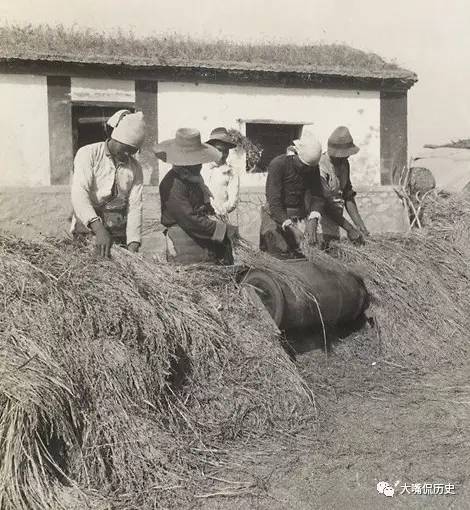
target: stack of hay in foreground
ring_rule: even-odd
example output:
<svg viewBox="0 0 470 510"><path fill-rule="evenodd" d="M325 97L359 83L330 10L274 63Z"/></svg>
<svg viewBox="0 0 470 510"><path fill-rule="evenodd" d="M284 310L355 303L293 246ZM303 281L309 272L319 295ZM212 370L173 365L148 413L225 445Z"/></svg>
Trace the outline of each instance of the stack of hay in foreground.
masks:
<svg viewBox="0 0 470 510"><path fill-rule="evenodd" d="M313 397L279 343L270 325L256 314L256 308L237 289L229 274L215 269L178 269L149 263L118 250L112 261L98 260L64 242L56 244L26 242L4 236L0 238L0 504L1 510L91 508L92 502L113 502L112 508L152 508L175 488L192 488L212 469L229 463L229 452L237 446L287 432L291 434L314 415Z"/></svg>

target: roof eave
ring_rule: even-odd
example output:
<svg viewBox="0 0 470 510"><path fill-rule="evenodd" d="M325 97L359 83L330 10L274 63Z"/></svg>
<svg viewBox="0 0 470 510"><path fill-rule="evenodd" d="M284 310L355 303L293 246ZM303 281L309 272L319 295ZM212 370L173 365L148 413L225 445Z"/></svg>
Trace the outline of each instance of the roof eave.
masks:
<svg viewBox="0 0 470 510"><path fill-rule="evenodd" d="M351 73L335 71L324 71L318 72L287 70L256 69L201 65L144 64L140 62L134 65L126 62L87 62L76 60L53 57L35 59L15 57L0 57L0 70L5 67L11 70L15 68L23 72L37 72L42 74L65 75L73 75L73 70L80 75L89 70L98 71L122 78L128 76L137 78L144 76L148 79L169 79L172 75L174 80L180 79L184 81L233 81L243 83L248 83L255 80L263 85L276 83L280 86L293 86L301 84L310 87L340 85L344 87L351 86L362 88L408 90L419 80L414 73L398 72L396 76L392 75L385 76L378 73Z"/></svg>

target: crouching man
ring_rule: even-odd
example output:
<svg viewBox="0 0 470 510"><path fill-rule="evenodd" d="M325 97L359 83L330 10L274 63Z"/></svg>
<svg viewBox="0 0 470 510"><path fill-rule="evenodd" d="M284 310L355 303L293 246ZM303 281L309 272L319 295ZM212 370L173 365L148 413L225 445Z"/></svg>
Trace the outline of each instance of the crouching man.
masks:
<svg viewBox="0 0 470 510"><path fill-rule="evenodd" d="M334 130L328 140L328 148L326 153L322 155L319 165L323 194L328 205L328 214L321 219L321 228L324 246L328 247L331 241L336 241L340 239L340 226L345 230L350 241L356 244L364 244L365 240L369 233L358 210L355 198L356 193L353 189L350 178L350 166L348 158L358 153L360 149L355 145L352 137L347 127L341 126ZM343 215L345 208L353 222L352 225Z"/></svg>
<svg viewBox="0 0 470 510"><path fill-rule="evenodd" d="M106 141L87 145L81 148L75 156L71 195L74 212L71 229L75 237L94 235L97 252L103 256L108 257L113 243L126 247L133 252L138 252L141 243L143 175L141 166L133 156L142 145L145 135L145 125L142 112L125 115L115 127L110 138Z"/></svg>
<svg viewBox="0 0 470 510"><path fill-rule="evenodd" d="M321 143L311 134L303 134L299 140L294 141L294 146L290 147L287 154L281 155L273 159L269 165L266 186L266 206L261 209L260 249L278 258L299 258L303 256L299 248L305 234L298 228L303 222L311 244L316 244L317 225L324 207L324 202L318 164L322 153Z"/></svg>
<svg viewBox="0 0 470 510"><path fill-rule="evenodd" d="M189 128L182 128L177 130L175 138L160 143L155 146L154 151L158 158L173 165L160 183L161 223L165 228L167 260L181 264L204 263L233 264L232 242L237 238L238 229L234 226L215 219L215 212L211 206L201 173L202 163L219 162L223 155L211 145L202 143L199 130Z"/></svg>

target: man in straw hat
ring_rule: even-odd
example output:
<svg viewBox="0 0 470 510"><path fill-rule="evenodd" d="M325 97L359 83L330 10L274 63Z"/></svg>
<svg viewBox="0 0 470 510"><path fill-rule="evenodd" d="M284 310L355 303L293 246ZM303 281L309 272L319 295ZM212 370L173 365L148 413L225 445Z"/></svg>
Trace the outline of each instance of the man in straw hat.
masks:
<svg viewBox="0 0 470 510"><path fill-rule="evenodd" d="M228 220L228 214L234 211L238 202L239 196L239 178L232 167L227 161L230 150L237 146L230 137L227 129L223 127L219 127L214 129L211 133L209 139L206 143L216 148L222 155L221 159L217 162L209 163L203 166L201 173L205 183L211 194L210 201L217 215L221 218Z"/></svg>
<svg viewBox="0 0 470 510"><path fill-rule="evenodd" d="M300 245L305 235L300 228L302 223L311 240L315 244L317 224L320 218L324 203L318 165L322 151L321 144L312 132L303 132L301 138L294 141L294 145L288 148L287 153L274 158L268 166L268 174L266 184L266 206L261 209L260 249L266 251L279 258L295 258L303 256L300 250Z"/></svg>
<svg viewBox="0 0 470 510"><path fill-rule="evenodd" d="M320 174L323 193L329 205L329 214L321 218L321 229L324 243L327 247L331 240L338 240L340 236L340 226L345 229L350 240L359 244L364 244L364 237L370 235L359 213L355 199L356 194L352 186L350 178L350 166L348 158L361 150L354 143L353 139L347 127L341 126L334 130L328 140L328 150L320 159ZM345 207L354 225L342 216Z"/></svg>
<svg viewBox="0 0 470 510"><path fill-rule="evenodd" d="M161 214L161 222L166 228L165 232L167 243L167 259L174 262L184 264L207 262L228 264L233 263L232 242L238 233L236 227L212 217L214 211L206 199L203 180L200 174L203 163L218 162L222 155L217 149L208 144L202 143L199 130L190 128L181 128L177 130L175 138L158 143L153 150L158 158L173 165L160 184Z"/></svg>
<svg viewBox="0 0 470 510"><path fill-rule="evenodd" d="M98 253L109 258L112 244L116 243L126 247L133 252L137 252L141 244L143 175L141 166L133 156L141 146L145 137L145 125L142 112L126 114L117 122L109 139L82 147L75 156L71 195L74 212L71 229L76 237L93 234Z"/></svg>

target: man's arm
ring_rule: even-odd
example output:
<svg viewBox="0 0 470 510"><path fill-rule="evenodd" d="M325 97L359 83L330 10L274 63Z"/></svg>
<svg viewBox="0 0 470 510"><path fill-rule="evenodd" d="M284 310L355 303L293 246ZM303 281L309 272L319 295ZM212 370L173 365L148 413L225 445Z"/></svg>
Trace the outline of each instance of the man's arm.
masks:
<svg viewBox="0 0 470 510"><path fill-rule="evenodd" d="M365 235L370 235L366 227L358 210L357 204L355 200L356 193L353 189L350 179L349 174L349 168L348 170L348 179L344 190L343 191L343 198L345 202L345 206L346 210L351 218L356 227Z"/></svg>
<svg viewBox="0 0 470 510"><path fill-rule="evenodd" d="M143 174L141 165L136 162L134 167L135 171L134 176L134 180L128 198L127 224L126 229L126 240L128 247L132 247L132 251L137 251L139 246L141 245L142 227L143 215Z"/></svg>
<svg viewBox="0 0 470 510"><path fill-rule="evenodd" d="M305 197L305 204L307 215L308 216L312 213L318 213L313 215L318 217L322 215L324 211L325 201L324 193L320 175L320 170L318 166L312 169L307 179L307 189Z"/></svg>
<svg viewBox="0 0 470 510"><path fill-rule="evenodd" d="M182 183L180 179L176 178L172 181L165 206L178 225L190 236L202 239L222 242L225 236L227 227L224 222L209 219L207 216L198 216L193 210L188 198L184 183Z"/></svg>
<svg viewBox="0 0 470 510"><path fill-rule="evenodd" d="M89 194L93 181L93 165L92 154L90 148L86 146L77 152L74 162L74 171L72 181L71 199L75 215L83 224L94 232L96 249L99 254L105 257L109 257L112 243L111 237L109 233L102 223L95 210L91 201Z"/></svg>
<svg viewBox="0 0 470 510"><path fill-rule="evenodd" d="M324 198L324 203L323 210L325 215L334 222L344 229L349 235L353 235L356 230L354 226L343 216L342 211L338 208L334 202L334 198L329 183L329 177L327 172L322 172L320 169L320 180Z"/></svg>
<svg viewBox="0 0 470 510"><path fill-rule="evenodd" d="M266 185L266 197L269 208L270 214L277 224L281 225L288 219L287 212L284 202L283 195L283 178L285 169L282 162L276 159L269 164Z"/></svg>
<svg viewBox="0 0 470 510"><path fill-rule="evenodd" d="M71 194L72 204L76 217L88 228L90 221L96 219L97 215L89 195L93 180L93 174L92 169L93 165L92 156L89 147L83 147L77 151L74 161L74 170L72 179Z"/></svg>

